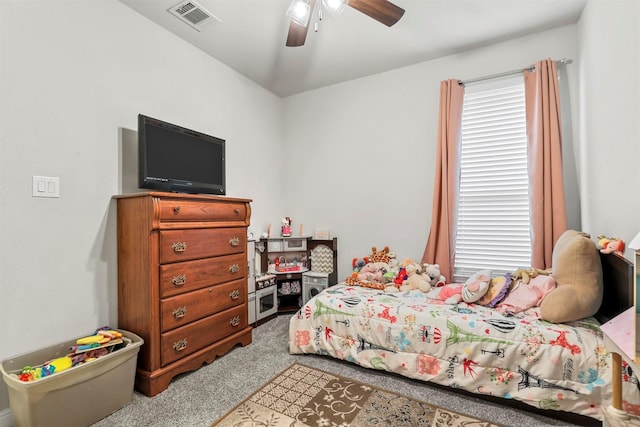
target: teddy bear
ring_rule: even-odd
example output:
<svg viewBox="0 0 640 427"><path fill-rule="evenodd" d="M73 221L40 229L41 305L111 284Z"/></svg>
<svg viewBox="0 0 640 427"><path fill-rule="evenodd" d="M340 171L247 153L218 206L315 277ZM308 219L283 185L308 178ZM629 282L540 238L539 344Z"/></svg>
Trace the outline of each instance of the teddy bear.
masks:
<svg viewBox="0 0 640 427"><path fill-rule="evenodd" d="M430 283L431 287L438 287L443 286L446 282L445 276L441 274L439 264L434 264L422 263L422 273L423 277Z"/></svg>
<svg viewBox="0 0 640 427"><path fill-rule="evenodd" d="M425 279L421 274L421 267L417 264L410 264L405 267L407 278L399 288L400 291L419 290L426 293L430 291L431 287L430 282Z"/></svg>

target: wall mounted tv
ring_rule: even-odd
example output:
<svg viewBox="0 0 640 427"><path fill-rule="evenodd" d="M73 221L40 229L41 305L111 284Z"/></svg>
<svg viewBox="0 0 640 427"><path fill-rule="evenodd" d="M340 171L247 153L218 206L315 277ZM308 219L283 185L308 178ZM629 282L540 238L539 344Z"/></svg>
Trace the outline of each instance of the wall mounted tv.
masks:
<svg viewBox="0 0 640 427"><path fill-rule="evenodd" d="M139 188L173 192L192 193L203 193L221 195L226 195L225 164L225 140L143 115L138 114Z"/></svg>

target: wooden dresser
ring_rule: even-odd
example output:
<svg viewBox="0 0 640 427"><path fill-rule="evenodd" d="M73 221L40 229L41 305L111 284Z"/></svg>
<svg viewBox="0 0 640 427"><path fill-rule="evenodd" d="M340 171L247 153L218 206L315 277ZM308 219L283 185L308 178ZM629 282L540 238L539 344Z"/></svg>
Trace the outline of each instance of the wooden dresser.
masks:
<svg viewBox="0 0 640 427"><path fill-rule="evenodd" d="M247 294L247 230L251 213L250 200L228 197L156 192L114 196L117 202L118 273L118 327L136 333L145 340L138 357L136 388L147 396L154 396L167 388L172 378L177 374L194 370L229 351L238 344L245 346L251 343L251 328L248 323Z"/></svg>

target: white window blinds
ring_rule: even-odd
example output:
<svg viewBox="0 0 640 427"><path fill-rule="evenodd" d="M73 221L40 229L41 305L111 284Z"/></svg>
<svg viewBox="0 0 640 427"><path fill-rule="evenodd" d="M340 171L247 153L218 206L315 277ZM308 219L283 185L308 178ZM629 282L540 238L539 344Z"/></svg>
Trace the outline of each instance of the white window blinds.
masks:
<svg viewBox="0 0 640 427"><path fill-rule="evenodd" d="M495 274L514 271L518 268L531 266L531 252L527 160L527 148L524 89L523 76L478 83L465 87L462 121L462 129L460 182L455 250L454 281L463 281L469 276L482 269L490 269Z"/></svg>

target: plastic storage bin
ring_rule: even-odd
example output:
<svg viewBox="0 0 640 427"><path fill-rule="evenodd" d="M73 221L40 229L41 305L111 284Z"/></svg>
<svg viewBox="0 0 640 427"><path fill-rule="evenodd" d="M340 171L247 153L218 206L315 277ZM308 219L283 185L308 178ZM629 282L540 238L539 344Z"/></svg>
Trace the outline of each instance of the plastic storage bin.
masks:
<svg viewBox="0 0 640 427"><path fill-rule="evenodd" d="M109 415L130 403L133 398L133 393L138 351L143 342L142 338L128 331L119 330L123 335L124 347L109 354L50 376L30 382L20 381L15 374L27 366L37 366L49 360L69 354L69 346L75 345L76 339L3 361L0 367L4 380L8 387L10 406L16 426L87 426Z"/></svg>

